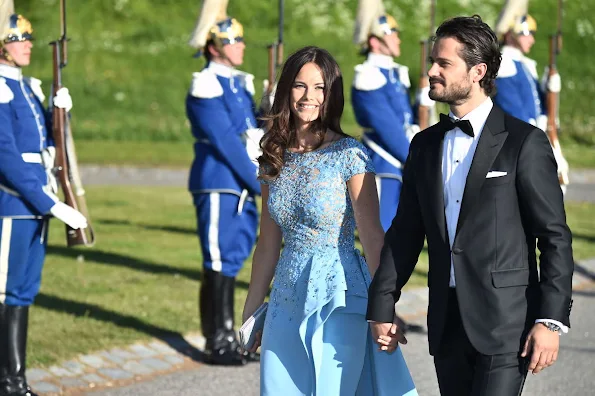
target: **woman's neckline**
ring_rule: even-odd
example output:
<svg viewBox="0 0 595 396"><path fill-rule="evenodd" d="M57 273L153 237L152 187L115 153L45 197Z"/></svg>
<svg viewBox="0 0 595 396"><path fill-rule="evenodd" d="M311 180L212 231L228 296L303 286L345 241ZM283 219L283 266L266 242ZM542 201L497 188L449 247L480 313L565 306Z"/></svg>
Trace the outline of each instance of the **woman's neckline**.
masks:
<svg viewBox="0 0 595 396"><path fill-rule="evenodd" d="M346 137L342 137L338 139L330 142L325 146L321 148L315 149L317 150L297 152L293 151L292 152L289 148L285 151L293 155L302 155L314 153L322 152L332 147L336 144L348 138Z"/></svg>

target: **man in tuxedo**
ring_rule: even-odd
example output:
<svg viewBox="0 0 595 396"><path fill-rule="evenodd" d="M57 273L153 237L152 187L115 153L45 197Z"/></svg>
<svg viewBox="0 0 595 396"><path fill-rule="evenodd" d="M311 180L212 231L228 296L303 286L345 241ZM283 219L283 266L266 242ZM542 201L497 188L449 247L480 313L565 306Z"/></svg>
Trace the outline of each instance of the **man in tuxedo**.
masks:
<svg viewBox="0 0 595 396"><path fill-rule="evenodd" d="M429 71L431 99L450 104L450 116L442 115L439 123L416 135L411 144L403 176L403 183L397 215L386 234L380 264L369 291L368 317L374 336L381 348L389 353L406 341L397 326L393 325L394 305L413 271L426 238L429 252L429 289L428 332L430 352L434 359L440 389L442 396L511 396L520 394L528 370L535 374L554 363L558 354L560 334L569 330L573 265L570 230L566 224L562 193L559 187L556 162L546 135L536 127L508 115L491 102L501 58L495 33L477 16L448 19L438 28L431 56L432 67ZM540 252L540 271L537 270L536 246Z"/></svg>

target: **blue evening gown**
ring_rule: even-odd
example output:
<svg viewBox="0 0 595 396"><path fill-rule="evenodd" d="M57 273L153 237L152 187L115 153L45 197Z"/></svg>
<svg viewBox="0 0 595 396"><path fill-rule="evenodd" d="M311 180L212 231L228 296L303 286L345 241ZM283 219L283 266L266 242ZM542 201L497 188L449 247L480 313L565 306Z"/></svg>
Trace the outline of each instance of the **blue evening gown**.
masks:
<svg viewBox="0 0 595 396"><path fill-rule="evenodd" d="M365 316L367 303L367 290L371 280L367 264L354 244L355 218L346 183L354 175L374 171L366 148L353 138L343 138L321 149L305 153L286 152L284 166L279 177L269 183L269 195L268 206L271 216L282 230L285 245L277 265L263 335L261 350L261 395L274 396L314 395L319 396L386 396L418 395L400 349L391 354L379 351L371 336Z"/></svg>

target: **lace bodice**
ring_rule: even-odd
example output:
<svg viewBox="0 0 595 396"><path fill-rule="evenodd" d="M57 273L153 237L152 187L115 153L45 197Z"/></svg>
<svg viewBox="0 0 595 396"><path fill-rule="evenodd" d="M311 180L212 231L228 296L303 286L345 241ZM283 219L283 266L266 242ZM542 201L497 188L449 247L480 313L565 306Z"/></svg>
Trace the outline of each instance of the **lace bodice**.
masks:
<svg viewBox="0 0 595 396"><path fill-rule="evenodd" d="M346 182L354 175L374 171L366 148L353 138L344 138L321 149L304 153L286 152L284 166L279 176L269 183L268 207L272 218L282 229L285 246L276 269L269 313L274 316L276 310L284 307L299 315L306 315L329 300L336 292L342 290L349 294L367 296L370 275L364 260L354 246L355 218Z"/></svg>

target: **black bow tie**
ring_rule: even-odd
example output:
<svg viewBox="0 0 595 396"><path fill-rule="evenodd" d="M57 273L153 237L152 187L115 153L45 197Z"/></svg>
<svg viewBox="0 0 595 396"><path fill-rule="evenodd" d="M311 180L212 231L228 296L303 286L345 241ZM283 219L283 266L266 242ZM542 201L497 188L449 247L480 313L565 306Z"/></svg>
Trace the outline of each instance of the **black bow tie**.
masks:
<svg viewBox="0 0 595 396"><path fill-rule="evenodd" d="M440 114L440 121L444 127L444 131L448 131L458 127L464 133L471 137L475 137L474 136L473 128L469 120L459 120L455 121L445 114Z"/></svg>

